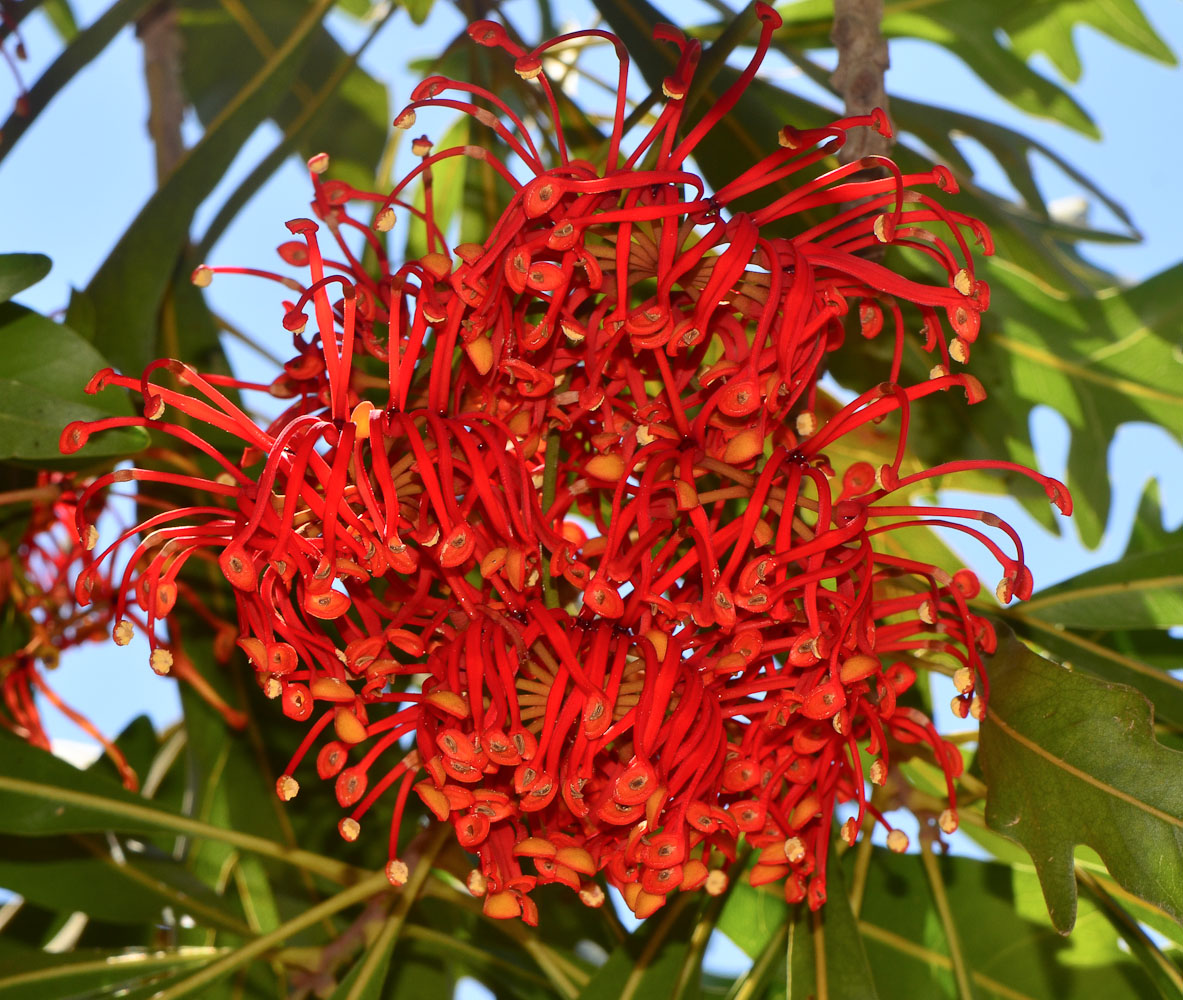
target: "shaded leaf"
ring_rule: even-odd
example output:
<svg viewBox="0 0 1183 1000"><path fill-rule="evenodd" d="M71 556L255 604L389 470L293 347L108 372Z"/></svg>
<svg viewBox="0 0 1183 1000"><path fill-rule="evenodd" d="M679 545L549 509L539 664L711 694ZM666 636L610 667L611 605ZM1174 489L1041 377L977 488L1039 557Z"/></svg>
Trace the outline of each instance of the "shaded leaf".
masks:
<svg viewBox="0 0 1183 1000"><path fill-rule="evenodd" d="M332 0L316 0L286 39L234 97L142 209L86 289L96 311L96 344L121 370L138 373L157 351L157 315L175 270L181 258L194 212L220 179L245 140L288 91L308 42Z"/></svg>
<svg viewBox="0 0 1183 1000"><path fill-rule="evenodd" d="M805 904L796 904L790 917L788 949L788 1000L804 1000L811 997L827 997L831 1000L874 1000L879 996L860 930L849 903L841 868L835 863L828 868L826 881L828 900L821 910L812 913Z"/></svg>
<svg viewBox="0 0 1183 1000"><path fill-rule="evenodd" d="M217 840L317 872L337 881L348 880L350 866L305 850L291 849L263 837L212 826L179 814L138 797L100 775L79 771L53 755L32 747L5 730L0 730L0 832L29 836L102 831L182 833Z"/></svg>
<svg viewBox="0 0 1183 1000"><path fill-rule="evenodd" d="M1183 975L1175 964L1163 952L1131 914L1124 910L1096 879L1077 868L1078 883L1086 895L1095 901L1112 926L1165 1000L1183 1000Z"/></svg>
<svg viewBox="0 0 1183 1000"><path fill-rule="evenodd" d="M115 391L87 397L83 388L96 371L109 365L98 351L69 328L15 304L0 304L0 459L53 462L63 459L58 446L61 430L73 420L96 420L111 416L129 415L133 412L126 396ZM76 456L84 458L129 454L147 446L147 434L139 428L122 428L98 435Z"/></svg>
<svg viewBox="0 0 1183 1000"><path fill-rule="evenodd" d="M186 914L200 924L246 931L246 927L211 890L171 857L140 854L125 843L113 857L110 842L62 837L24 837L0 836L0 885L37 904L66 912L81 911L97 919L121 924L160 923L163 907L172 907L177 919Z"/></svg>
<svg viewBox="0 0 1183 1000"><path fill-rule="evenodd" d="M535 938L561 937L562 941L549 946L576 967L585 967L571 949L579 940L597 940L594 929L585 934L571 928L578 921L585 929L600 916L584 907L578 908L582 913L562 904L570 901L547 891L556 887L541 886L534 891L541 912L547 914L537 931L515 923L491 920L483 915L480 902L463 890L449 890L441 880L428 880L423 897L416 901L413 922L408 922L401 934L415 941L416 950L435 956L436 961L447 966L454 977L473 976L501 996L553 1000L555 989L539 971L537 963L523 942ZM553 934L552 924L557 925L566 933ZM453 867L444 860L443 867Z"/></svg>
<svg viewBox="0 0 1183 1000"><path fill-rule="evenodd" d="M1102 912L1089 900L1082 898L1077 926L1069 938L1062 937L1051 925L1032 867L948 856L937 858L955 923L962 929L961 944L978 1000L1071 997L1075 1000L1106 1000L1118 996L1147 996L1152 989L1151 981L1120 948L1119 938ZM900 855L875 847L869 859L859 925L883 1000L955 997L952 965L919 855ZM847 852L842 865L849 873L856 864L857 852Z"/></svg>
<svg viewBox="0 0 1183 1000"><path fill-rule="evenodd" d="M1011 635L1003 635L990 663L991 697L989 712L982 725L979 759L989 786L986 815L989 827L1024 845L1034 862L1054 926L1063 933L1073 928L1076 912L1076 886L1073 871L1073 846L1083 843L1096 850L1118 883L1178 919L1183 915L1183 754L1164 747L1153 738L1152 705L1134 689L1071 672L1031 653Z"/></svg>
<svg viewBox="0 0 1183 1000"><path fill-rule="evenodd" d="M149 715L141 714L130 721L112 742L122 752L128 764L142 782L146 776L159 749L160 742ZM100 754L85 770L89 773L100 775L117 782L121 781L121 776L108 754Z"/></svg>
<svg viewBox="0 0 1183 1000"><path fill-rule="evenodd" d="M48 274L52 266L52 262L47 256L37 253L0 253L0 303L7 302L15 295L38 282Z"/></svg>
<svg viewBox="0 0 1183 1000"><path fill-rule="evenodd" d="M669 996L680 972L697 918L696 909L686 896L678 896L654 916L648 919L610 954L608 959L578 994L578 1000L645 1000L650 997Z"/></svg>
<svg viewBox="0 0 1183 1000"><path fill-rule="evenodd" d="M313 144L306 139L310 129L325 119L335 97L344 84L348 82L363 53L398 8L390 4L373 23L367 36L357 48L337 64L333 72L316 91L303 101L299 113L285 125L283 137L257 164L221 205L201 238L195 255L198 260L204 259L242 208L303 141L310 149ZM365 187L371 186L368 163L363 163L358 174ZM338 149L337 142L330 138L323 146L323 150Z"/></svg>
<svg viewBox="0 0 1183 1000"><path fill-rule="evenodd" d="M307 0L279 4L262 0L247 0L234 6L209 1L186 4L179 21L186 50L183 83L202 122L211 124L259 68L295 29L301 17L310 9ZM373 169L382 153L390 123L386 86L355 65L336 84L313 124L298 135L297 148L304 158L323 151L332 155L333 175L356 186L368 187L373 181ZM267 113L285 133L301 116L348 56L322 25L313 31L289 91Z"/></svg>
<svg viewBox="0 0 1183 1000"><path fill-rule="evenodd" d="M1157 718L1183 729L1183 683L1169 672L1180 665L1183 644L1164 630L1183 621L1179 566L1183 564L1183 528L1164 532L1154 484L1149 485L1124 558L1110 565L1078 576L1036 594L1033 600L1008 608L1002 613L1021 636L1049 651L1062 662L1112 681L1131 684L1148 696L1154 705ZM1122 614L1111 612L1116 605Z"/></svg>
<svg viewBox="0 0 1183 1000"><path fill-rule="evenodd" d="M7 1000L45 1000L52 997L96 997L105 987L118 986L135 987L163 979L182 970L204 964L217 957L224 950L214 947L192 947L133 952L120 949L115 951L79 951L62 954L49 954L44 952L0 962L0 996Z"/></svg>

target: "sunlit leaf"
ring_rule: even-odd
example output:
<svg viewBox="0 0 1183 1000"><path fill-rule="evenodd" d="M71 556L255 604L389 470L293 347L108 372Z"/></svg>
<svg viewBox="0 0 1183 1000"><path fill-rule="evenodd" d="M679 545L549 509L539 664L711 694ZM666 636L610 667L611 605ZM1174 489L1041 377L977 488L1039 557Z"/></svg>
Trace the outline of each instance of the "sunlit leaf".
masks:
<svg viewBox="0 0 1183 1000"><path fill-rule="evenodd" d="M1177 918L1183 917L1183 754L1164 747L1153 738L1151 705L1136 690L1069 671L1031 653L1012 636L1003 635L989 666L992 698L982 729L979 759L989 786L986 817L991 828L1022 844L1033 858L1055 927L1064 933L1072 928L1076 914L1076 887L1073 872L1073 846L1083 843L1096 850L1117 882Z"/></svg>

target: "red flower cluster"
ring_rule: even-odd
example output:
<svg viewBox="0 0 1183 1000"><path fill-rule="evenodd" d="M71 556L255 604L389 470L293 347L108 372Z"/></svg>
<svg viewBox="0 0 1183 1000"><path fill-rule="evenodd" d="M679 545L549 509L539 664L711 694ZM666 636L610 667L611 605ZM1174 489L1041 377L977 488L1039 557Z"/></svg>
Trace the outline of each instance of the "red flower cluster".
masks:
<svg viewBox="0 0 1183 1000"><path fill-rule="evenodd" d="M121 582L113 573L117 545L97 556L92 550L99 536L94 524L104 510L96 487L84 480L81 485L63 472L40 472L36 486L3 495L15 517L26 502L31 504L29 522L15 551L0 539L0 612L4 617L4 646L0 650L0 724L33 745L49 751L52 747L36 702L40 696L95 740L115 765L126 787L135 791L140 781L121 751L87 716L65 702L47 680L47 673L57 667L63 654L111 635L120 646L129 643L135 626L154 632L148 620L127 609L125 596L134 567L128 566ZM246 724L244 716L227 705L182 655L174 666L171 652L161 648L152 653L152 667L187 682L235 728ZM179 622L172 622L172 635L179 645ZM196 595L185 585L186 599L196 603Z"/></svg>
<svg viewBox="0 0 1183 1000"><path fill-rule="evenodd" d="M426 138L414 140L421 163L386 196L323 178L327 156L311 160L315 215L331 234L339 260L324 257L315 221L295 220L280 255L308 273L304 282L252 269L198 268L199 286L221 271L271 276L299 293L283 318L298 350L270 391L293 402L273 424L259 428L223 390L244 384L198 373L176 361L155 362L138 380L103 371L90 386L119 385L142 393L146 416L70 425L61 446L71 452L100 428L147 421L195 450L190 471L126 470L101 478L164 482L202 496L194 506L164 509L137 528L145 534L118 589L120 606L133 593L149 631L172 610L186 560L215 557L237 598L237 636L265 692L311 726L277 787L290 800L306 753L347 811L339 832L356 839L362 818L389 789L393 799L389 876L397 885L408 873L397 857L401 817L412 790L480 861L469 882L491 916L537 919L530 888L559 881L600 906L602 873L640 917L657 910L673 890L721 891L741 837L760 851L753 882L784 881L786 899L821 906L834 807L858 803L841 835L853 843L871 807L865 787L886 780L891 743L925 743L950 780L942 831L956 829L954 785L962 759L920 712L901 703L920 653L942 653L959 691L954 711L981 717L981 652L993 649L991 626L968 610L978 581L903 557L882 536L919 525L957 527L988 546L1004 568L999 597L1027 596L1032 585L1015 532L983 511L909 506L900 495L911 486L968 468L1008 468L1035 477L1065 513L1071 504L1061 484L1006 462L961 462L906 472L909 411L920 398L957 386L975 403L982 386L963 371L989 292L975 274L966 233L991 251L986 229L928 194L957 188L944 167L909 176L881 156L826 169L850 127L889 128L882 114L844 120L820 130L781 129L779 148L712 194L687 163L704 136L734 105L756 72L780 18L760 4L761 36L750 66L699 122L683 126L683 106L701 49L668 27L657 32L680 53L661 111L626 154L627 53L604 31L575 32L524 52L492 21L470 27L475 42L504 49L551 109L546 156L506 101L473 85L430 77L395 123L409 129L421 108L457 108L488 129L520 173L477 144L435 152ZM572 157L544 65L549 48L576 39L610 41L620 60L612 134L595 162ZM450 245L433 212L432 167L455 155L487 162L512 193L483 243ZM850 332L892 339L893 360L884 380L842 407L823 411L817 379ZM829 457L842 439L890 417L899 427L893 461L835 469ZM423 227L428 253L392 267L382 237L401 217ZM923 383L901 381L907 327L918 325L934 365ZM931 282L905 278L863 252L882 244L908 249ZM201 423L242 443L235 461L191 429ZM770 226L820 209L791 236L772 236ZM1004 528L1016 551L1009 555L973 523ZM417 178L423 181L423 209L401 198Z"/></svg>
<svg viewBox="0 0 1183 1000"><path fill-rule="evenodd" d="M87 717L63 701L46 679L45 674L57 666L62 652L106 637L110 625L114 589L109 573L96 566L89 548L75 535L74 526L78 497L63 474L42 472L35 487L7 497L14 503L32 501L30 521L15 551L0 540L0 611L4 616L7 641L0 653L0 724L38 748L52 749L36 701L41 696L99 743L115 765L127 787L134 790L139 781L122 753ZM88 607L79 607L72 587L79 574L93 568L93 581Z"/></svg>

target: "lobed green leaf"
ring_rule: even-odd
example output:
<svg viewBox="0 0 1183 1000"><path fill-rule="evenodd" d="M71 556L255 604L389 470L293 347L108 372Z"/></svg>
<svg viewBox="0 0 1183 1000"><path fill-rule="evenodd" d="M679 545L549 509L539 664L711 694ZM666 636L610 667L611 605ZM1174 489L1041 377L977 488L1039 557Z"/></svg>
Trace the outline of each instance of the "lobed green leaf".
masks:
<svg viewBox="0 0 1183 1000"><path fill-rule="evenodd" d="M997 653L990 660L991 701L982 729L978 758L989 786L985 819L992 829L1021 844L1032 856L1055 928L1065 933L1074 927L1077 902L1072 850L1079 843L1095 849L1118 884L1178 919L1183 918L1183 753L1167 749L1154 738L1152 705L1136 690L1069 671L1034 654L1010 634L1001 636Z"/></svg>

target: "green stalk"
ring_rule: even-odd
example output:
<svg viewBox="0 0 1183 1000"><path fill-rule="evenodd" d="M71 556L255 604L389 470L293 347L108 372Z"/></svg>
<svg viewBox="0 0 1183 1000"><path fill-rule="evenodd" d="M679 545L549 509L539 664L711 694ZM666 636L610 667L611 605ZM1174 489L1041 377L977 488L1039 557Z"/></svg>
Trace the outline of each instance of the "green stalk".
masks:
<svg viewBox="0 0 1183 1000"><path fill-rule="evenodd" d="M974 995L971 983L970 972L965 959L947 895L946 887L929 839L921 838L921 859L931 888L950 952L958 1000L973 1000Z"/></svg>
<svg viewBox="0 0 1183 1000"><path fill-rule="evenodd" d="M791 958L792 940L791 933L793 926L792 920L788 918L771 938L748 972L736 981L727 995L726 1000L752 1000L764 986L776 960L787 943L788 954Z"/></svg>
<svg viewBox="0 0 1183 1000"><path fill-rule="evenodd" d="M375 976L383 973L385 961L389 953L396 945L405 924L410 909L419 897L431 873L433 862L446 840L452 828L443 824L435 832L426 850L414 863L414 867L409 879L400 892L394 905L378 936L369 948L361 964L356 978L342 1000L361 1000L370 995L370 987Z"/></svg>
<svg viewBox="0 0 1183 1000"><path fill-rule="evenodd" d="M683 894L674 903L669 905L659 926L638 957L634 967L625 983L620 995L620 1000L632 1000L637 991L646 972L671 931L678 918L688 902L688 897Z"/></svg>
<svg viewBox="0 0 1183 1000"><path fill-rule="evenodd" d="M151 827L224 843L307 870L339 884L350 884L356 880L358 870L353 866L329 857L298 848L287 848L266 838L216 826L149 806L128 802L57 786L48 786L7 775L0 775L0 791L6 791L36 799L112 815L134 822L135 827L147 822Z"/></svg>
<svg viewBox="0 0 1183 1000"><path fill-rule="evenodd" d="M155 995L154 1000L172 1000L189 995L226 975L330 915L369 898L391 887L384 872L379 872L317 905L310 908L299 916L281 925L271 932L258 938L211 963L193 975Z"/></svg>

